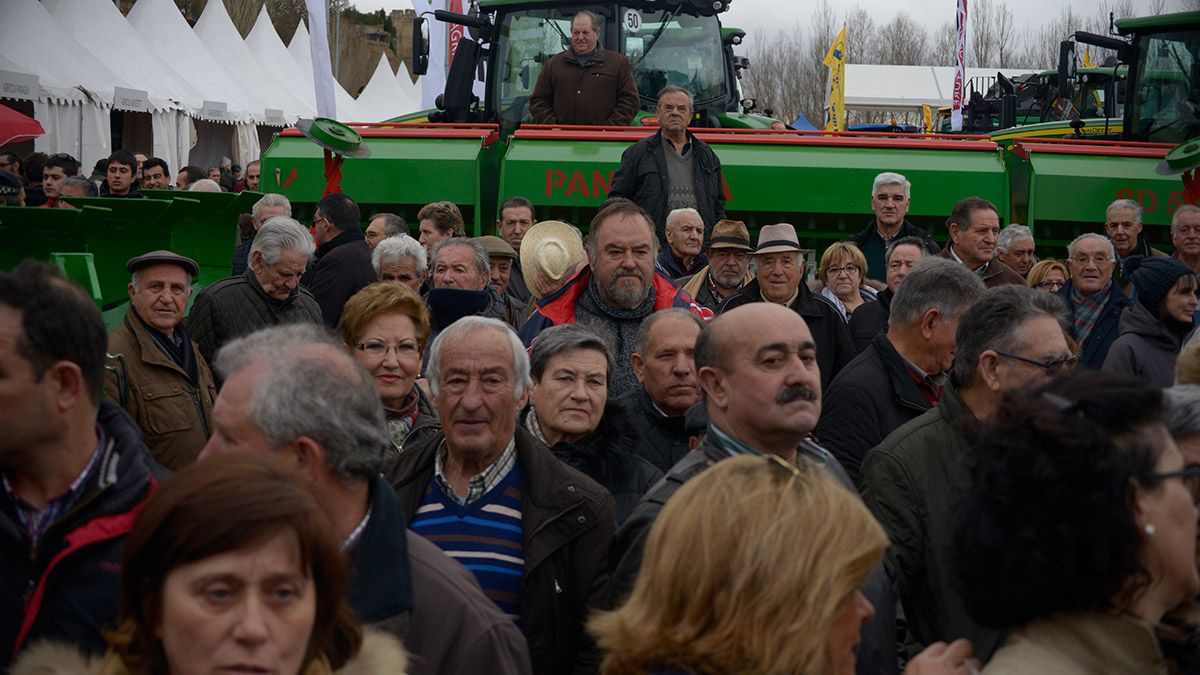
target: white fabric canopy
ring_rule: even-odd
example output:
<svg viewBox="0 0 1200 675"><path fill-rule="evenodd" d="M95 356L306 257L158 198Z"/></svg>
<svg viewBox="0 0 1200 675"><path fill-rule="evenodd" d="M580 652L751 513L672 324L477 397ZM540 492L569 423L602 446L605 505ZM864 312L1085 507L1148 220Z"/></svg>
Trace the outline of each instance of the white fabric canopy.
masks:
<svg viewBox="0 0 1200 675"><path fill-rule="evenodd" d="M281 82L289 83L291 92L307 105L315 110L315 93L310 84L313 76L311 70L304 71L299 63L284 45L271 21L264 4L255 23L244 42L253 55L256 63L267 64ZM338 116L352 121L367 121L366 117L360 113L358 104L346 94L344 98L336 92ZM305 33L305 42L307 45L307 33Z"/></svg>
<svg viewBox="0 0 1200 675"><path fill-rule="evenodd" d="M209 101L222 102L227 105L227 116L207 116L197 109L189 111L199 118L228 123L263 119L265 108L278 106L268 105L256 95L239 84L240 79L227 72L214 58L197 35L188 25L171 0L139 0L126 18L149 52L158 55L154 62L157 67L171 67L181 80L189 83Z"/></svg>
<svg viewBox="0 0 1200 675"><path fill-rule="evenodd" d="M131 88L147 92L152 112L181 107L191 100L193 107L199 107L202 97L195 90L180 83L172 71L157 67L157 60L147 53L136 33L112 3L105 0L43 0L42 4L62 29L81 46L94 61L121 75ZM113 45L122 45L117 50Z"/></svg>
<svg viewBox="0 0 1200 675"><path fill-rule="evenodd" d="M380 59L370 80L357 99L356 102L370 121L382 121L409 112L409 102L406 98L406 93L401 90L399 81L392 71L386 53L380 55Z"/></svg>
<svg viewBox="0 0 1200 675"><path fill-rule="evenodd" d="M290 123L301 117L315 116L315 107L304 103L274 77L272 63L256 61L232 22L222 2L208 2L194 28L195 33L228 74L238 79L239 83L256 94L264 104L263 108L282 110L284 118Z"/></svg>
<svg viewBox="0 0 1200 675"><path fill-rule="evenodd" d="M46 133L34 140L34 150L50 154L65 152L80 160L84 175L88 174L95 162L111 155L111 127L108 109L92 104L63 104L53 101L36 101L34 105L35 117L42 125Z"/></svg>
<svg viewBox="0 0 1200 675"><path fill-rule="evenodd" d="M935 108L951 105L955 67L846 64L845 69L845 109L850 110L919 112L924 104ZM1011 78L1030 71L1022 69L966 68L967 79L994 77L998 71Z"/></svg>
<svg viewBox="0 0 1200 675"><path fill-rule="evenodd" d="M425 109L422 105L422 91L420 85L412 81L409 76L405 61L401 60L396 73L396 78L402 93L406 100L406 104L398 114L406 114L419 111Z"/></svg>
<svg viewBox="0 0 1200 675"><path fill-rule="evenodd" d="M309 33L303 21L300 21L287 47L287 51L298 65L304 74L303 84L297 85L307 87L308 91L315 91ZM345 122L354 122L369 121L355 117L361 112L355 102L354 98L350 96L335 78L334 87L338 120Z"/></svg>

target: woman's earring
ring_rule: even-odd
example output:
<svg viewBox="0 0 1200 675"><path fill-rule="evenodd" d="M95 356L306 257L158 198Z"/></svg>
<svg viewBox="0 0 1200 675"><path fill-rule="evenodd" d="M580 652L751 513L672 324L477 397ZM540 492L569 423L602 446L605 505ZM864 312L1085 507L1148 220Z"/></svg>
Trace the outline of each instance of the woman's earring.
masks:
<svg viewBox="0 0 1200 675"><path fill-rule="evenodd" d="M1155 536L1156 529L1153 524L1146 524L1144 527L1145 534L1149 537Z"/></svg>

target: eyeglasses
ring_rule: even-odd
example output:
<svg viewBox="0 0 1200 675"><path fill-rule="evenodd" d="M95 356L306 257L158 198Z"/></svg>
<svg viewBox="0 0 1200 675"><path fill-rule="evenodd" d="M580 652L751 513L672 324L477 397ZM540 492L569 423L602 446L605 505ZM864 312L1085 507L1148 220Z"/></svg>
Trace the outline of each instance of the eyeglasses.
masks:
<svg viewBox="0 0 1200 675"><path fill-rule="evenodd" d="M1073 356L1054 360L1047 362L1042 362L1013 354L1005 352L997 351L996 354L1002 357L1017 361L1038 367L1043 369L1047 375L1052 376L1057 374L1065 369L1069 370L1075 367L1078 362L1078 358Z"/></svg>
<svg viewBox="0 0 1200 675"><path fill-rule="evenodd" d="M398 357L416 354L419 350L417 343L414 341L407 341L391 344L381 341L367 341L356 345L357 349L364 352L374 358L382 359L387 355L388 351L394 349Z"/></svg>
<svg viewBox="0 0 1200 675"><path fill-rule="evenodd" d="M312 227L316 227L320 222L329 220L325 216L315 216L311 222Z"/></svg>
<svg viewBox="0 0 1200 675"><path fill-rule="evenodd" d="M1113 262L1113 260L1110 256L1103 254L1098 254L1093 256L1085 256L1081 255L1073 256L1069 261L1081 266L1086 266L1089 262L1099 266Z"/></svg>
<svg viewBox="0 0 1200 675"><path fill-rule="evenodd" d="M1058 290L1065 286L1066 280L1044 280L1037 283L1036 287L1043 290L1047 289Z"/></svg>
<svg viewBox="0 0 1200 675"><path fill-rule="evenodd" d="M1194 501L1200 502L1200 464L1186 464L1183 469L1176 471L1156 473L1149 474L1146 478L1146 482L1156 482L1164 479L1177 477L1181 479L1186 487L1192 495Z"/></svg>
<svg viewBox="0 0 1200 675"><path fill-rule="evenodd" d="M832 278L844 273L848 276L851 276L859 272L859 267L854 264L847 264L841 267L831 267L827 268L827 275Z"/></svg>

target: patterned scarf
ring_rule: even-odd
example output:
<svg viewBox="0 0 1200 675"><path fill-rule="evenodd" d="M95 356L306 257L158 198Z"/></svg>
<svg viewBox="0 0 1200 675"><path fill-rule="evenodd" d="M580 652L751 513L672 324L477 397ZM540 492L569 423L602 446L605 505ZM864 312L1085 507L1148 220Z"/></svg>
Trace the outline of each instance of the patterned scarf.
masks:
<svg viewBox="0 0 1200 675"><path fill-rule="evenodd" d="M415 423L419 410L418 406L419 397L414 390L402 403L400 410L385 409L386 423L390 439L397 453L402 453L404 449L404 444Z"/></svg>
<svg viewBox="0 0 1200 675"><path fill-rule="evenodd" d="M1095 327L1103 309L1111 294L1111 284L1102 291L1085 296L1072 284L1069 298L1073 311L1071 330L1071 336L1078 344L1083 345Z"/></svg>

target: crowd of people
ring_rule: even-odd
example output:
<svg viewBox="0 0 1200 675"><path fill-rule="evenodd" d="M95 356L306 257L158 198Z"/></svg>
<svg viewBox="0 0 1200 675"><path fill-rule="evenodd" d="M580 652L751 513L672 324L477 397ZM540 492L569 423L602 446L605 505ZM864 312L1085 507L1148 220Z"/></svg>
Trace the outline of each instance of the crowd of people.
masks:
<svg viewBox="0 0 1200 675"><path fill-rule="evenodd" d="M1102 212L1105 225L1070 242L1065 260L1040 259L1034 234L977 197L964 197L947 216L945 244L907 220L912 187L901 173L881 173L869 187L873 218L861 232L825 248L808 280L799 232L788 222L750 227L725 215L717 156L689 133L690 95L669 87L658 100L662 130L626 151L610 196L583 230L560 220L539 221L532 201L516 195L500 204L493 234L470 238L457 205L438 201L420 208L415 228L397 213L364 214L350 194L322 197L309 224L296 221L285 195L264 194L245 218L246 238L232 253L233 275L194 293L197 262L171 251L150 251L129 260L129 311L110 334L91 298L49 266L28 260L0 278L0 666L16 672L559 673L1190 673L1199 672L1200 342L1193 341L1200 262L1200 207L1174 209L1171 256L1149 247L1137 203L1119 199ZM170 185L166 164L116 152L107 164L106 193L116 196ZM584 12L556 77L608 67ZM56 206L80 168L54 155L42 166L42 192ZM564 116L551 84L540 114Z"/></svg>

